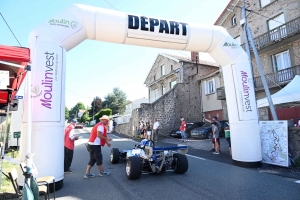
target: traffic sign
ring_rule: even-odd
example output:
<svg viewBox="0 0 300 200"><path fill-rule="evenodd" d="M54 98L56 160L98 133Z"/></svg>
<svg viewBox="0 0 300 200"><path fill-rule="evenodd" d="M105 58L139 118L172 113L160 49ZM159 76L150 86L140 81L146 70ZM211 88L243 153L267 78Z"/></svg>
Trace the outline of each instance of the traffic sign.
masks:
<svg viewBox="0 0 300 200"><path fill-rule="evenodd" d="M14 138L20 138L20 136L21 132L14 132Z"/></svg>

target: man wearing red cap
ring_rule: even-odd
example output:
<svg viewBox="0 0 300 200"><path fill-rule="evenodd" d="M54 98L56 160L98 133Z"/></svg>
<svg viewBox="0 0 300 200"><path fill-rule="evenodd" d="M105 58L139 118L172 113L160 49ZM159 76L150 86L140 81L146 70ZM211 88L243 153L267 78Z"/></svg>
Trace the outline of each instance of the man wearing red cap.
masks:
<svg viewBox="0 0 300 200"><path fill-rule="evenodd" d="M72 172L70 168L72 162L74 151L74 141L78 139L78 136L74 136L74 129L77 122L77 120L76 119L72 119L71 123L65 128L64 139L64 173L72 173Z"/></svg>

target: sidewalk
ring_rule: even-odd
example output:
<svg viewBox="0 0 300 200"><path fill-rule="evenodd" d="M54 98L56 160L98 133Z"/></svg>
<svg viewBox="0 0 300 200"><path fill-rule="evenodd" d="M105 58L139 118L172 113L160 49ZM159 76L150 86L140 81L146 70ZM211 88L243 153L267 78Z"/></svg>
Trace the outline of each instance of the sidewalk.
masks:
<svg viewBox="0 0 300 200"><path fill-rule="evenodd" d="M189 139L184 144L189 146L188 154L206 159L224 163L232 165L232 159L229 153L228 144L225 138L220 138L220 146L221 154L219 155L212 154L212 153L208 151L212 148L211 140L208 139L200 140ZM259 172L272 174L297 180L300 180L300 168L288 167L284 167L273 165L262 163L262 166L259 168L248 168ZM174 144L182 144L181 139L169 137L161 136L157 144L159 146ZM129 136L122 134L115 133L115 135L122 137L130 138ZM136 141L141 141L141 139L135 138L131 138Z"/></svg>

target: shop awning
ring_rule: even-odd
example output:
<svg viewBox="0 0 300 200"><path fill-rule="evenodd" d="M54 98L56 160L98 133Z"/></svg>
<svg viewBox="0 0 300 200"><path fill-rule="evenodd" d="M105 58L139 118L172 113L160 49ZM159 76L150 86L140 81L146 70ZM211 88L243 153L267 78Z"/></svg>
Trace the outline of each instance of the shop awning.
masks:
<svg viewBox="0 0 300 200"><path fill-rule="evenodd" d="M3 71L8 71L9 75L9 79L7 87L3 89L2 87L0 90L0 105L6 105L13 100L19 89L26 75L27 70L23 67L27 66L28 62L30 62L30 50L27 48L18 47L14 47L2 45L0 45L0 72Z"/></svg>
<svg viewBox="0 0 300 200"><path fill-rule="evenodd" d="M299 103L300 99L300 76L298 75L296 75L293 80L289 83L283 88L276 93L272 95L271 96L274 105L289 103L295 102ZM264 99L257 100L257 106L258 108L270 106L269 105L267 98L262 98Z"/></svg>

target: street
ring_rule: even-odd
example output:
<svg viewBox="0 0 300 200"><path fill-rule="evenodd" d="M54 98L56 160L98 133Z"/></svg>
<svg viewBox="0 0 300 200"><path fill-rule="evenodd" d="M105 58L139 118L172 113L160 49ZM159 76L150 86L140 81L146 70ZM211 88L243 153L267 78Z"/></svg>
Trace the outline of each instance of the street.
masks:
<svg viewBox="0 0 300 200"><path fill-rule="evenodd" d="M74 173L70 174L65 174L64 182L64 186L61 190L57 191L57 199L108 199L174 199L172 200L181 199L299 199L300 193L300 184L295 183L296 180L258 172L250 169L242 168L192 155L195 150L188 152L189 169L185 174L181 175L171 172L167 172L163 174L153 174L141 175L140 179L136 180L128 180L125 173L125 162L121 162L117 164L110 164L110 151L112 147L123 149L131 148L136 142L126 138L121 138L118 134L110 135L114 140L111 148L106 147L102 148L104 168L112 173L107 177L98 177L87 179L83 178L88 160L88 153L84 144L87 140L90 134L81 134L82 138L77 141L75 149L73 162L71 167ZM99 170L94 166L91 172L97 174ZM159 143L156 146L167 145L173 145L175 144Z"/></svg>

